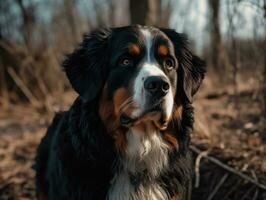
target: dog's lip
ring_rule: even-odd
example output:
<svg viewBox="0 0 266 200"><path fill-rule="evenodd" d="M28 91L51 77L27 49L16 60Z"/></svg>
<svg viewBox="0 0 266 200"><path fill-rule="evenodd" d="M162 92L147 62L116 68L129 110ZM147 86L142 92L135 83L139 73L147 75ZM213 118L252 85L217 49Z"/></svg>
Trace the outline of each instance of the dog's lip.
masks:
<svg viewBox="0 0 266 200"><path fill-rule="evenodd" d="M122 125L126 126L130 124L131 124L137 120L138 119L134 119L130 117L123 113L120 115L120 120L119 118L121 125Z"/></svg>
<svg viewBox="0 0 266 200"><path fill-rule="evenodd" d="M129 116L124 113L121 114L119 120L120 120L120 124L123 126L129 126L133 124L137 121L144 116L148 114L156 113L160 113L163 112L162 105L162 103L160 102L156 104L154 104L144 111L140 116L133 118Z"/></svg>
<svg viewBox="0 0 266 200"><path fill-rule="evenodd" d="M150 105L148 109L145 109L147 110L143 113L146 114L152 112L162 112L162 103L160 102L158 103L157 103L151 106Z"/></svg>
<svg viewBox="0 0 266 200"><path fill-rule="evenodd" d="M169 121L164 118L161 117L159 121L157 121L153 122L155 126L161 130L165 130L167 128L168 124Z"/></svg>

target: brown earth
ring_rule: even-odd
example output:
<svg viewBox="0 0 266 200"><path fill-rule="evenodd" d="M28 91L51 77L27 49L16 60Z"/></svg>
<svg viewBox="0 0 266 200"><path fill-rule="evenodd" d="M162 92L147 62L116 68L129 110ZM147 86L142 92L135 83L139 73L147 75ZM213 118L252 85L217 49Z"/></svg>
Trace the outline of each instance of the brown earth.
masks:
<svg viewBox="0 0 266 200"><path fill-rule="evenodd" d="M256 90L245 87L239 88L237 98L233 95L233 91L232 87L219 89L208 87L206 83L201 90L195 101L196 114L195 131L192 140L192 145L202 151L207 155L219 159L225 166L230 166L236 171L244 174L262 185L266 187L266 147L265 122L262 117L262 111L260 99ZM35 199L34 194L34 179L35 173L32 167L37 145L44 134L53 114L44 114L42 110L37 110L26 103L25 105L8 106L10 108L1 109L0 116L0 200ZM224 169L218 165L209 161L204 157L200 158L198 154L194 152L195 159L199 161L198 165L199 171L197 175L198 187L193 186L192 200L231 199L266 199L266 191L258 187L254 184ZM52 110L59 110L66 109L74 99L75 95L69 92L49 103Z"/></svg>

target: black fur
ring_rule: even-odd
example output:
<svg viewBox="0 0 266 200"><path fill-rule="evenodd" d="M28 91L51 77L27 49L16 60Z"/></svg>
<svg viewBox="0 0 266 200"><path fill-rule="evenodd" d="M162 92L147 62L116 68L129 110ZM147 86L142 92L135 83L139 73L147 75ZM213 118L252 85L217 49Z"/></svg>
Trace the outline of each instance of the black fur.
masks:
<svg viewBox="0 0 266 200"><path fill-rule="evenodd" d="M180 76L178 85L182 85L184 94L186 95L188 101L192 103L192 98L193 96L197 91L203 79L206 72L206 63L198 57L192 54L188 46L188 40L186 35L178 33L172 29L168 29L162 28L161 30L172 40L175 46L175 53L177 57L181 66L181 68L179 68L180 72L178 73Z"/></svg>
<svg viewBox="0 0 266 200"><path fill-rule="evenodd" d="M102 29L85 36L83 41L78 49L66 59L63 66L70 81L74 88L80 95L73 104L69 111L57 114L38 148L36 160L36 194L39 199L41 195L51 200L105 200L114 174L118 171L120 166L119 159L121 155L116 150L114 143L114 139L107 134L107 131L99 115L99 97L108 74L107 66L110 53L108 49L108 41L112 35L113 30L109 29ZM195 94L203 78L205 71L205 64L197 57L191 54L187 46L187 39L182 35L168 29L161 29L174 44L176 56L183 68L178 68L178 88L182 87L183 94L178 93L176 98L179 98L183 106L183 111L181 120L176 120L172 122L174 134L177 138L180 148L174 149L169 153L170 163L171 167L164 172L157 180L164 189L172 196L178 194L180 200L184 200L188 199L189 188L191 183L192 166L190 152L188 151L189 139L189 135L192 130L193 124L193 109L191 105L192 96ZM126 27L127 32L131 27Z"/></svg>
<svg viewBox="0 0 266 200"><path fill-rule="evenodd" d="M107 29L100 29L93 32L84 36L84 40L76 50L71 54L67 58L63 63L63 67L69 80L73 87L81 96L84 101L88 101L95 98L99 92L102 85L103 68L106 63L107 56L106 52L107 42L111 32L111 30L106 28Z"/></svg>

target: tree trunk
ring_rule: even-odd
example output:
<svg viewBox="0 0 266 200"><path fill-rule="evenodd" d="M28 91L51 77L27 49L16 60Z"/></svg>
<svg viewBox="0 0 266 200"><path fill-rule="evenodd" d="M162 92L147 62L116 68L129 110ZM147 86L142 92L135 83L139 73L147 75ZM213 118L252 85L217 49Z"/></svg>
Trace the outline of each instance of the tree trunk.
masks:
<svg viewBox="0 0 266 200"><path fill-rule="evenodd" d="M220 0L209 0L209 4L211 15L210 21L211 37L210 49L211 55L211 64L216 68L220 68L219 63L220 61L219 54L221 43L221 39L219 21L219 14Z"/></svg>
<svg viewBox="0 0 266 200"><path fill-rule="evenodd" d="M76 18L75 1L73 0L64 0L65 11L67 22L69 26L72 38L75 43L78 40L79 36L76 24Z"/></svg>
<svg viewBox="0 0 266 200"><path fill-rule="evenodd" d="M159 0L160 9L159 10L159 21L158 25L161 27L169 27L169 22L171 14L172 9L172 5L171 1L168 1L166 5L164 6L162 6L162 0Z"/></svg>
<svg viewBox="0 0 266 200"><path fill-rule="evenodd" d="M263 81L263 92L264 108L264 117L266 123L266 51L265 47L266 43L266 36L264 36L264 66ZM264 0L264 18L266 21L266 0ZM264 28L264 32L266 33L266 28ZM266 129L266 124L265 126L265 131Z"/></svg>
<svg viewBox="0 0 266 200"><path fill-rule="evenodd" d="M30 51L32 48L32 40L33 26L35 19L34 12L34 8L29 6L28 5L27 9L23 3L23 0L16 0L16 1L21 12L23 21L22 28L24 40L27 47ZM31 3L30 5L32 5Z"/></svg>
<svg viewBox="0 0 266 200"><path fill-rule="evenodd" d="M160 14L159 15L160 9L160 0L130 0L130 10L131 20L131 24L151 25L154 25L158 23Z"/></svg>
<svg viewBox="0 0 266 200"><path fill-rule="evenodd" d="M2 97L2 103L1 101L0 104L1 106L1 102L3 107L8 107L9 103L9 98L8 91L6 83L5 70L2 60L1 56L0 58L0 97Z"/></svg>

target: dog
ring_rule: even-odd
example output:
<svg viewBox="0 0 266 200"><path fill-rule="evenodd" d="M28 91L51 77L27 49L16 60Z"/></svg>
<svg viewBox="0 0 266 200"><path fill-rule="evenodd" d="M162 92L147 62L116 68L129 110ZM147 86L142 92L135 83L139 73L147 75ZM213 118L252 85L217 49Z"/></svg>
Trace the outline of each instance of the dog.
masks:
<svg viewBox="0 0 266 200"><path fill-rule="evenodd" d="M202 82L206 69L206 63L190 51L187 37L171 29L134 25L125 27L111 28L101 28L85 35L83 41L73 53L67 56L62 65L68 79L74 89L79 95L69 110L57 114L37 150L36 163L36 194L38 199L45 200L144 200L185 200L189 198L192 175L192 159L188 148L194 119L193 114L192 99Z"/></svg>

